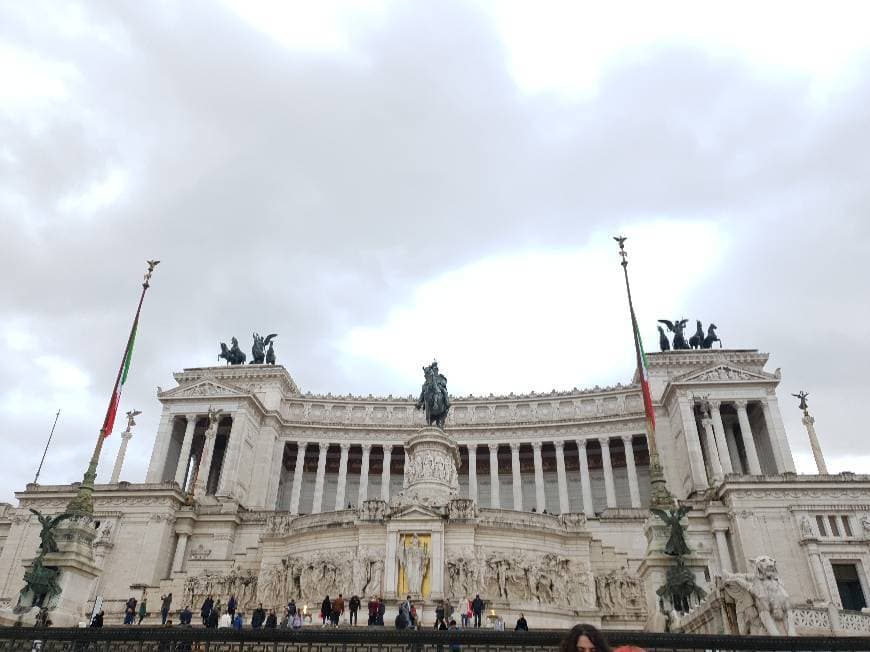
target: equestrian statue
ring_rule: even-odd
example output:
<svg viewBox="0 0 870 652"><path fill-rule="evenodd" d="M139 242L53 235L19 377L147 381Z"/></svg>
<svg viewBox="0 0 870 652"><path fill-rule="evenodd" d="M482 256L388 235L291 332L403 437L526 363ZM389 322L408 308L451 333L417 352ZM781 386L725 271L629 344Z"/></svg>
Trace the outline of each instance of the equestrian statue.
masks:
<svg viewBox="0 0 870 652"><path fill-rule="evenodd" d="M269 346L271 361L269 364L274 364L274 350L272 347L272 342L273 338L277 337L277 334L270 334L264 338L256 332L253 333L252 359L249 364L264 364L266 356L266 346Z"/></svg>
<svg viewBox="0 0 870 652"><path fill-rule="evenodd" d="M446 417L451 404L447 390L447 378L439 372L437 361L433 361L430 366L423 367L425 381L422 386L421 394L416 404L416 409L425 409L426 422L430 426L434 425L443 430Z"/></svg>
<svg viewBox="0 0 870 652"><path fill-rule="evenodd" d="M224 342L220 342L221 350L218 357L226 360L228 365L235 365L244 364L246 359L246 355L239 347L237 338L233 337L231 339L231 346L229 349Z"/></svg>

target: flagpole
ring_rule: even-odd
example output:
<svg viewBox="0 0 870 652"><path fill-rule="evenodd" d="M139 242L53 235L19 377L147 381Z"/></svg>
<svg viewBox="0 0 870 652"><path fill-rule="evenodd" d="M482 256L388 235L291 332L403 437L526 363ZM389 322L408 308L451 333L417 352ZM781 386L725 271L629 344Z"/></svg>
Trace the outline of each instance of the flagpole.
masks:
<svg viewBox="0 0 870 652"><path fill-rule="evenodd" d="M39 465L34 478L33 484L37 484L39 475L40 475L48 449L54 433L56 425L58 421L61 410L59 409L56 414L56 416L48 439Z"/></svg>
<svg viewBox="0 0 870 652"><path fill-rule="evenodd" d="M73 514L89 515L93 514L93 505L92 496L100 454L107 434L107 428L110 414L113 408L117 409L116 397L133 340L136 332L145 294L150 286L150 278L159 261L148 261L148 270L145 275L137 308L115 381L112 394L103 424L99 432L96 444L88 467L84 475L83 480L76 495L67 506L66 511Z"/></svg>
<svg viewBox="0 0 870 652"><path fill-rule="evenodd" d="M651 490L650 497L651 507L663 509L671 509L674 504L674 498L668 489L658 451L654 421L649 416L645 419L649 454ZM640 334L634 309L627 269L628 263L624 243L627 238L623 236L613 237L619 243L619 253L624 274L636 355L637 373L642 384L645 383L643 357L641 350Z"/></svg>

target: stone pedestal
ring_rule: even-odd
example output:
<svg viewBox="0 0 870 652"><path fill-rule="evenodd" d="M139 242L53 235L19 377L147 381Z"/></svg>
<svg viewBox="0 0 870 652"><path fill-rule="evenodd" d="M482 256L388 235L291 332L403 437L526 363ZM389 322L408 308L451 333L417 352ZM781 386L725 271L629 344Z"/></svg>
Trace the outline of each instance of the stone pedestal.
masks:
<svg viewBox="0 0 870 652"><path fill-rule="evenodd" d="M459 448L455 441L441 429L433 427L427 427L420 430L409 438L405 445L408 461L406 471L407 488L402 492L401 502L442 507L459 494L459 482L457 470L460 464Z"/></svg>
<svg viewBox="0 0 870 652"><path fill-rule="evenodd" d="M57 529L57 541L58 551L44 555L44 565L59 569L58 584L61 592L49 602L49 616L54 627L77 627L79 622L85 621L89 618L88 606L94 581L100 573L100 569L94 564L93 542L97 532L89 519L69 520Z"/></svg>

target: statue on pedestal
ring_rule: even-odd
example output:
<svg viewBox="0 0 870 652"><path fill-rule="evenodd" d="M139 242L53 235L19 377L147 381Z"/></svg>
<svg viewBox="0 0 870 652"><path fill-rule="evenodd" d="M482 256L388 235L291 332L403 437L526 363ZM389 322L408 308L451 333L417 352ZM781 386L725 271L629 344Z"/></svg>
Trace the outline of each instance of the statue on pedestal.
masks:
<svg viewBox="0 0 870 652"><path fill-rule="evenodd" d="M446 385L448 380L439 371L437 362L433 361L430 366L423 367L425 381L422 387L420 396L416 404L417 409L425 408L426 421L429 426L435 425L443 430L447 414L451 405Z"/></svg>
<svg viewBox="0 0 870 652"><path fill-rule="evenodd" d="M220 342L221 352L218 357L226 360L229 365L235 365L244 364L246 359L246 355L239 347L237 338L233 336L231 339L231 347L228 348L224 342Z"/></svg>
<svg viewBox="0 0 870 652"><path fill-rule="evenodd" d="M416 534L414 534L410 545L406 547L401 547L397 553L397 557L400 564L405 573L409 593L414 596L419 596L422 591L422 583L428 569L429 557L429 553L420 542Z"/></svg>
<svg viewBox="0 0 870 652"><path fill-rule="evenodd" d="M659 319L658 322L665 324L670 332L674 333L673 340L673 350L689 349L690 347L684 336L684 331L685 327L688 322L688 319L676 320L673 322L666 320Z"/></svg>
<svg viewBox="0 0 870 652"><path fill-rule="evenodd" d="M682 506L677 509L667 511L651 507L650 511L661 519L664 523L670 527L670 536L664 550L665 554L678 557L689 554L690 550L685 539L685 530L680 521L691 509L687 506Z"/></svg>
<svg viewBox="0 0 870 652"><path fill-rule="evenodd" d="M274 364L274 351L271 343L273 338L277 337L277 334L270 334L264 338L254 331L253 335L252 358L250 364L264 364L266 356L266 348L268 345L272 359L271 364Z"/></svg>

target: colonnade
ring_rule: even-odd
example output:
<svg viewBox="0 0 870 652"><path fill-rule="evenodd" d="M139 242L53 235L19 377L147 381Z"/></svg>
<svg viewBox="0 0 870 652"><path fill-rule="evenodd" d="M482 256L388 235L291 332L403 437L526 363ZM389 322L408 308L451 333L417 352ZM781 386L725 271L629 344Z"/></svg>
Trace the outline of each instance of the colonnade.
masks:
<svg viewBox="0 0 870 652"><path fill-rule="evenodd" d="M173 480L183 489L197 497L210 493L228 496L236 480L240 445L240 438L236 428L236 419L231 415L225 415L220 418L219 427L207 428L207 415L193 413L184 415L173 415L166 440L167 456L169 455L168 446L177 424L184 423L184 432L174 471L171 477L165 477L169 469L165 466L170 460L165 460L163 466L159 470L164 476L163 480ZM227 440L217 467L218 483L216 487L209 487L209 480L214 462L215 447L220 429L221 435L226 435ZM201 434L203 438L202 446L194 451L194 441L197 434ZM195 461L194 466L190 464L192 456ZM199 424L201 432L196 432Z"/></svg>
<svg viewBox="0 0 870 652"><path fill-rule="evenodd" d="M318 450L310 513L344 509L353 499L347 492L349 470L348 458L351 447L358 448L355 458L359 463L357 503L376 497L386 501L390 500L391 468L395 449L405 450L401 445L344 442L337 444L339 451L335 497L327 502L325 494L327 460L332 443L298 441L291 479L288 467L289 501L284 505L293 513L299 513L304 488L311 479L305 470L306 453L311 453L309 463L313 463L313 450ZM534 511L547 512L542 448L546 444L551 444L555 450L555 465L558 490L558 508L557 513L571 512L569 501L569 474L566 468L565 439L544 441L496 443L468 443L461 446L467 450L467 468L460 469L460 474L467 477L467 496L480 503L477 457L481 447L489 451L489 507L522 510L524 494L521 470L520 447L528 444L532 450L534 473ZM587 448L590 441L596 441L600 446L606 509L618 508L611 452L612 437L576 438L577 456L571 463L579 469L579 480L583 512L590 517L595 514ZM616 438L624 452L629 504L633 508L641 508L641 496L632 434ZM500 472L499 449L503 446L510 446L511 503L502 505ZM373 447L382 453L380 491L378 496L369 496L370 472ZM334 453L330 463L335 470Z"/></svg>

